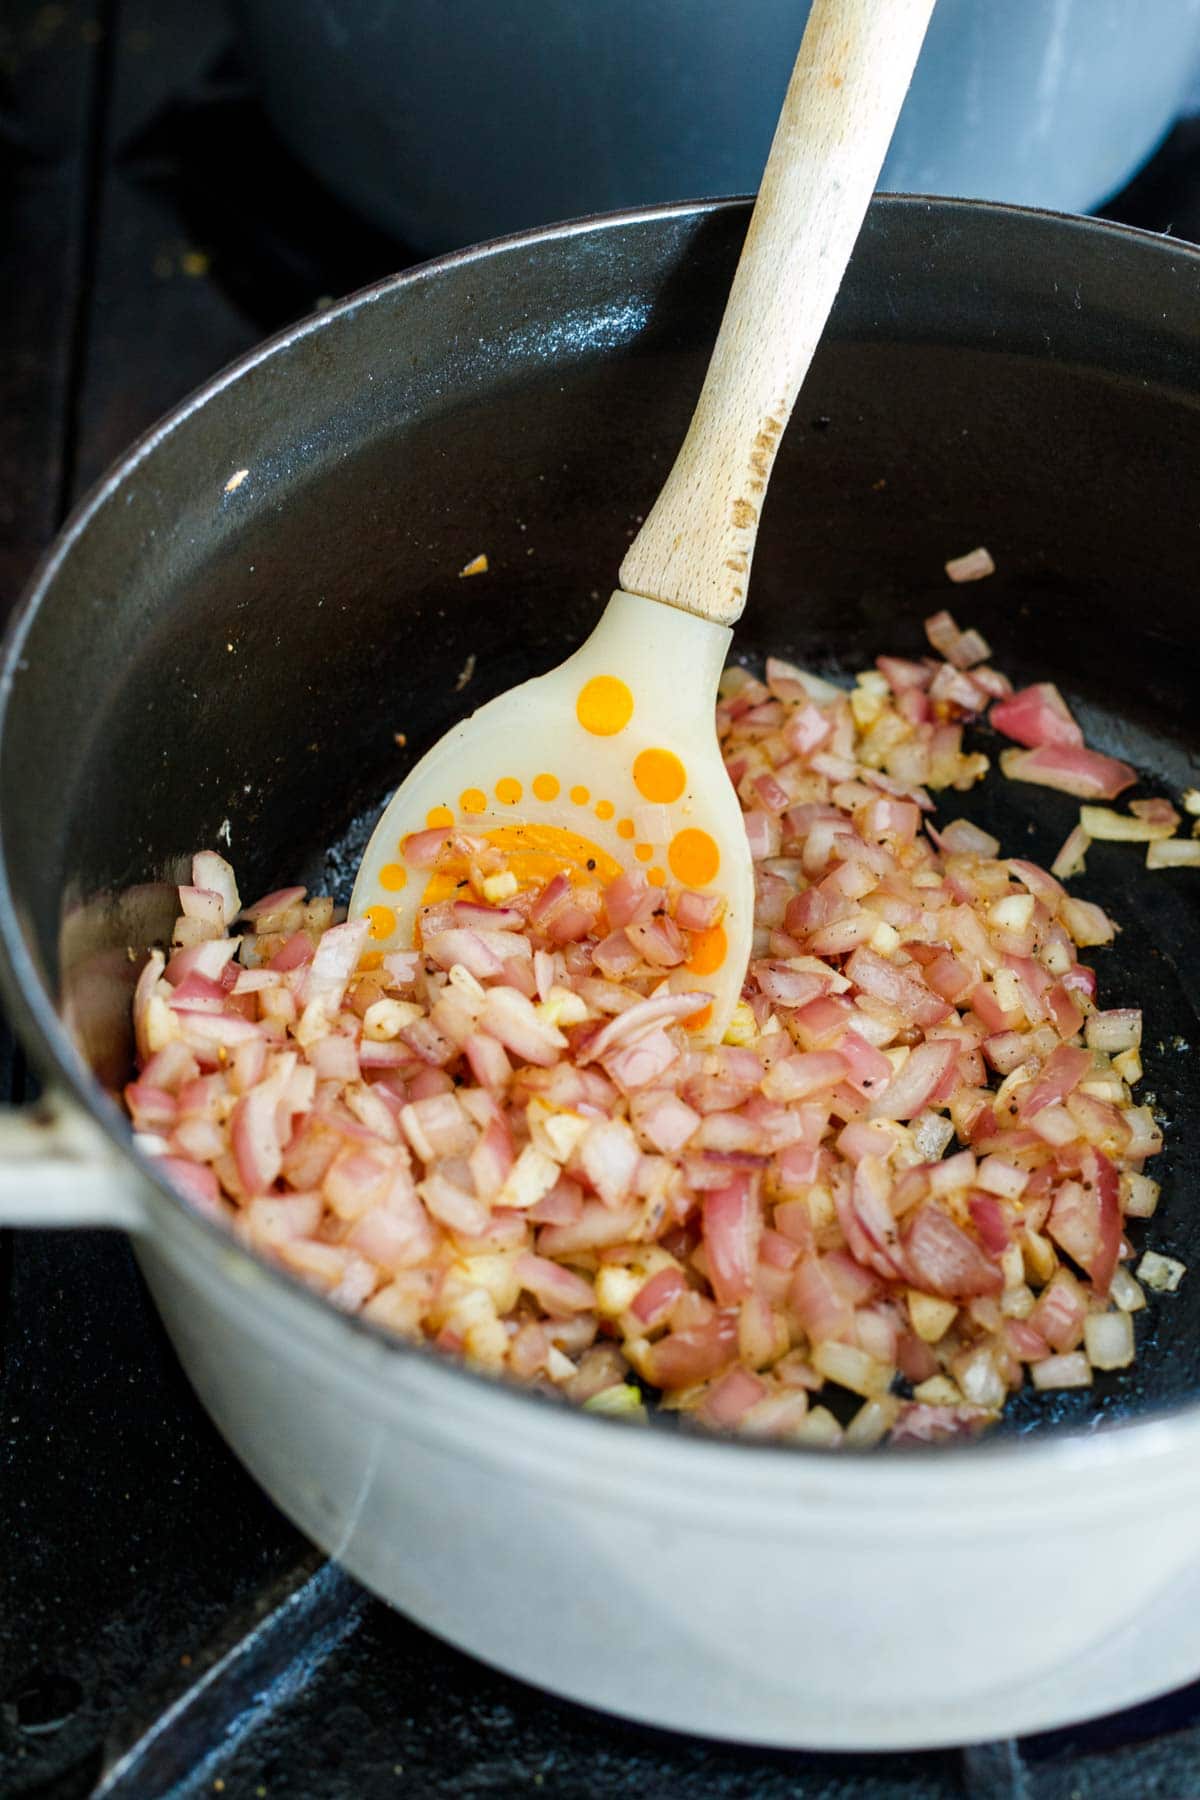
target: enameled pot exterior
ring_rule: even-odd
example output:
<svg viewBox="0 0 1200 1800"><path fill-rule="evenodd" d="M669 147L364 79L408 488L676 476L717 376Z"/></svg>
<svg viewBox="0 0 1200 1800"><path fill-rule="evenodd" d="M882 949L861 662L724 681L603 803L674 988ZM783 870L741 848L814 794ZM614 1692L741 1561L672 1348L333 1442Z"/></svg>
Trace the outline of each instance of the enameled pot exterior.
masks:
<svg viewBox="0 0 1200 1800"><path fill-rule="evenodd" d="M140 1254L153 1294L192 1381L227 1440L282 1509L366 1584L450 1642L553 1692L659 1726L777 1746L878 1749L978 1740L1052 1726L1067 1714L1127 1704L1160 1686L1163 1661L1183 1680L1200 1666L1200 1647L1187 1619L1162 1618L1162 1598L1177 1589L1195 1563L1200 1447L1080 1442L1021 1458L892 1458L892 1464L786 1455L690 1441L666 1446L611 1424L524 1407L427 1362L348 1356L341 1342L318 1348L251 1282L156 1237ZM1156 1657L1120 1641L1142 1619L1154 1619ZM1087 1660L1088 1651L1117 1643L1118 1655Z"/></svg>
<svg viewBox="0 0 1200 1800"><path fill-rule="evenodd" d="M0 691L0 928L5 992L32 1056L93 1123L93 1137L56 1136L43 1171L0 1169L0 1220L107 1218L138 1231L143 1266L190 1376L230 1442L285 1510L370 1585L448 1639L557 1691L661 1724L770 1744L877 1748L1001 1735L1124 1703L1200 1672L1200 1637L1190 1585L1200 1555L1200 1339L1195 1282L1149 1319L1133 1374L1060 1403L1065 1431L942 1454L838 1457L640 1432L493 1386L345 1319L246 1253L157 1185L110 1096L126 1069L130 954L170 929L176 881L196 846L227 846L247 889L343 881L378 803L404 766L451 721L468 664L473 702L552 662L583 636L687 418L745 221L741 207L679 208L558 228L414 271L295 329L219 378L138 445L77 514L39 575L9 638ZM944 557L986 540L1001 568L970 602L1005 668L1060 679L1105 748L1126 750L1178 787L1193 778L1188 699L1200 672L1191 515L1179 498L1200 458L1200 256L1179 246L1098 225L954 203L877 203L783 450L764 523L742 641L751 654L774 646L827 670L918 647L922 615L945 603ZM1194 898L1171 881L1153 890L1155 941L1181 953L1140 971L1160 1031L1193 1031ZM1195 1260L1193 1083L1164 1062L1158 1091L1175 1109L1174 1192L1155 1224L1157 1246ZM1055 817L1022 798L1003 831L1052 829ZM483 549L493 564L487 583L460 582L457 571ZM1145 624L1129 631L1131 596L1150 593ZM1091 1429L1155 1406L1161 1417Z"/></svg>

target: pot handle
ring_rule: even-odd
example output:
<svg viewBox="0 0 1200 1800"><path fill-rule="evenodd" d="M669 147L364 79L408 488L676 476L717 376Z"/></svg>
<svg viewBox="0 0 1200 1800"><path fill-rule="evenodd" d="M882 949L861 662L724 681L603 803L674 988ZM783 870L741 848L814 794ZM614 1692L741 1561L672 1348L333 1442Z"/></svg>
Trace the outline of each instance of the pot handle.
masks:
<svg viewBox="0 0 1200 1800"><path fill-rule="evenodd" d="M107 1138L78 1107L57 1090L50 1090L38 1102L26 1108L0 1108L0 1226L57 1227L107 1226L128 1230L143 1230L147 1222L129 1163L119 1156Z"/></svg>

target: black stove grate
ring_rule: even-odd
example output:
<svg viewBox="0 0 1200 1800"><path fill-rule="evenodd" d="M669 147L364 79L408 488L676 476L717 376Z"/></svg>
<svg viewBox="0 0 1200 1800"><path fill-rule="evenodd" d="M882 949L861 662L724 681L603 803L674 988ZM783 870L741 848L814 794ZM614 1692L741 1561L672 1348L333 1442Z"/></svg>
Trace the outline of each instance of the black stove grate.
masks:
<svg viewBox="0 0 1200 1800"><path fill-rule="evenodd" d="M748 1751L625 1724L540 1694L449 1649L373 1599L313 1550L260 1493L221 1442L184 1382L122 1238L102 1234L0 1234L0 1794L13 1800L182 1800L186 1796L545 1796L547 1800L706 1799L805 1800L1200 1800L1200 1684L1097 1723L1016 1742L884 1757ZM405 262L404 250L349 216L278 146L240 74L219 0L8 0L0 25L0 588L6 607L69 505L136 434L207 375L275 328ZM1111 216L1200 238L1200 119L1185 121ZM20 1051L0 1043L0 1095L25 1096L29 1085Z"/></svg>

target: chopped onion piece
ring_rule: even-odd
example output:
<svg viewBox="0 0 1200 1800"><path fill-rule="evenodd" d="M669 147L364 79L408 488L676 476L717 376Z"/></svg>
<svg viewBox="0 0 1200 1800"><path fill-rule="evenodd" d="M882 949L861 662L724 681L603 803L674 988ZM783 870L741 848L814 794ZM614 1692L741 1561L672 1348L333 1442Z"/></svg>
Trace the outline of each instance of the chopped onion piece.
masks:
<svg viewBox="0 0 1200 1800"><path fill-rule="evenodd" d="M868 1398L886 1393L895 1375L894 1369L854 1346L832 1340L816 1345L812 1353L813 1366L828 1379L843 1387Z"/></svg>
<svg viewBox="0 0 1200 1800"><path fill-rule="evenodd" d="M1051 683L1039 683L1005 697L992 707L988 720L994 728L1024 745L1033 748L1043 745L1056 744L1083 746L1083 734L1057 687Z"/></svg>
<svg viewBox="0 0 1200 1800"><path fill-rule="evenodd" d="M958 1314L958 1306L955 1302L909 1288L907 1295L908 1310L913 1328L922 1341L929 1344L936 1344L943 1338Z"/></svg>
<svg viewBox="0 0 1200 1800"><path fill-rule="evenodd" d="M954 583L964 583L982 579L994 574L996 566L992 557L985 547L979 546L970 551L947 561L944 566L947 577ZM986 660L991 652L986 646L977 660Z"/></svg>
<svg viewBox="0 0 1200 1800"><path fill-rule="evenodd" d="M1093 1013L1086 1021L1085 1040L1089 1048L1112 1054L1140 1046L1142 1037L1142 1014L1140 1009L1119 1009L1110 1011Z"/></svg>
<svg viewBox="0 0 1200 1800"><path fill-rule="evenodd" d="M1134 1361L1135 1349L1132 1321L1127 1312L1118 1310L1114 1312L1090 1314L1084 1323L1084 1340L1087 1357L1093 1369L1110 1370L1125 1367Z"/></svg>
<svg viewBox="0 0 1200 1800"><path fill-rule="evenodd" d="M1175 823L1163 823L1144 818L1118 813L1108 808L1085 804L1080 810L1080 825L1091 839L1108 841L1149 842L1172 838Z"/></svg>
<svg viewBox="0 0 1200 1800"><path fill-rule="evenodd" d="M1162 797L1131 801L1129 810L1135 816L1162 826L1169 826L1173 832L1182 822L1180 813L1169 801Z"/></svg>
<svg viewBox="0 0 1200 1800"><path fill-rule="evenodd" d="M600 1390L582 1402L583 1410L596 1415L632 1420L638 1423L647 1423L648 1415L640 1389L630 1383L622 1382Z"/></svg>
<svg viewBox="0 0 1200 1800"><path fill-rule="evenodd" d="M1136 1279L1124 1265L1119 1264L1115 1271L1110 1287L1110 1298L1121 1311L1129 1313L1143 1309L1146 1304L1144 1292Z"/></svg>
<svg viewBox="0 0 1200 1800"><path fill-rule="evenodd" d="M1145 862L1148 871L1174 867L1191 867L1200 866L1200 838L1181 839L1171 838L1165 841L1152 842L1148 845Z"/></svg>
<svg viewBox="0 0 1200 1800"><path fill-rule="evenodd" d="M1156 1211L1160 1195L1160 1185L1138 1170L1125 1172L1121 1179L1123 1213L1128 1217L1143 1219L1152 1217Z"/></svg>
<svg viewBox="0 0 1200 1800"><path fill-rule="evenodd" d="M1083 872L1085 868L1085 857L1091 841L1082 825L1076 825L1069 834L1051 865L1051 873L1062 880Z"/></svg>
<svg viewBox="0 0 1200 1800"><path fill-rule="evenodd" d="M1046 786L1085 799L1113 799L1137 780L1136 772L1125 763L1073 744L1050 743L1026 750L1004 750L1000 758L1002 771L1008 779Z"/></svg>
<svg viewBox="0 0 1200 1800"><path fill-rule="evenodd" d="M1137 1278L1145 1286L1157 1292L1176 1292L1187 1270L1187 1266L1176 1259L1148 1250L1143 1254L1137 1270Z"/></svg>
<svg viewBox="0 0 1200 1800"><path fill-rule="evenodd" d="M782 682L795 682L807 696L821 704L840 699L843 691L829 682L779 658L769 657L765 660L767 682L777 689Z"/></svg>
<svg viewBox="0 0 1200 1800"><path fill-rule="evenodd" d="M1067 895L1060 904L1060 919L1077 946L1083 948L1110 943L1115 935L1115 927L1101 908L1093 903Z"/></svg>
<svg viewBox="0 0 1200 1800"><path fill-rule="evenodd" d="M809 1409L804 1417L791 1433L791 1441L819 1448L836 1448L843 1440L843 1430L834 1416L826 1407L818 1406Z"/></svg>
<svg viewBox="0 0 1200 1800"><path fill-rule="evenodd" d="M998 856L1000 849L999 840L967 820L960 819L951 822L938 833L941 848L954 854L968 853L990 858Z"/></svg>
<svg viewBox="0 0 1200 1800"><path fill-rule="evenodd" d="M201 851L192 860L192 883L195 888L215 892L220 896L223 907L223 921L226 927L230 926L238 916L241 904L233 868L226 860L214 852Z"/></svg>
<svg viewBox="0 0 1200 1800"><path fill-rule="evenodd" d="M911 1122L910 1129L915 1147L926 1162L933 1162L939 1160L954 1136L954 1126L951 1120L935 1112L924 1111Z"/></svg>
<svg viewBox="0 0 1200 1800"><path fill-rule="evenodd" d="M256 922L264 916L270 917L284 912L291 907L303 901L307 892L306 888L299 885L271 892L243 910L241 916L244 920Z"/></svg>
<svg viewBox="0 0 1200 1800"><path fill-rule="evenodd" d="M866 1400L845 1429L842 1441L846 1448L865 1449L870 1448L881 1442L896 1422L900 1412L901 1402L897 1396L882 1394Z"/></svg>
<svg viewBox="0 0 1200 1800"><path fill-rule="evenodd" d="M1045 1358L1031 1365L1031 1374L1034 1386L1043 1390L1091 1386L1092 1382L1092 1367L1087 1356L1082 1352L1076 1351Z"/></svg>
<svg viewBox="0 0 1200 1800"><path fill-rule="evenodd" d="M938 1375L930 1378L914 1387L914 1398L923 1405L954 1406L962 1402L962 1394L956 1383L945 1376Z"/></svg>

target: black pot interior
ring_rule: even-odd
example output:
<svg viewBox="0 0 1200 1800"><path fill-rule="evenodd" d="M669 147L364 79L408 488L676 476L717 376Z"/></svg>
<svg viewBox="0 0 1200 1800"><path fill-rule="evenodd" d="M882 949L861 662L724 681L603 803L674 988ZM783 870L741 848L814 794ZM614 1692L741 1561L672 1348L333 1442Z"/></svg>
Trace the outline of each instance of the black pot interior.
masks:
<svg viewBox="0 0 1200 1800"><path fill-rule="evenodd" d="M467 256L349 303L216 385L117 474L24 613L0 724L0 825L17 932L105 1084L124 1078L130 951L169 931L174 880L196 847L225 849L247 894L299 878L347 897L357 852L391 787L462 710L555 663L586 634L682 436L701 378L746 220L737 206L636 217ZM1174 792L1195 779L1200 622L1196 601L1200 257L1181 246L1095 225L956 202L878 201L781 451L762 528L738 655L752 663L771 649L830 675L868 666L878 652L919 653L922 616L943 605L984 632L1013 680L1055 679L1077 708L1091 742L1140 766L1147 793ZM1199 1042L1198 873L1146 873L1137 847L1096 844L1076 889L1108 906L1123 928L1116 947L1095 953L1104 1003L1146 1008L1145 1082L1167 1129L1163 1204L1135 1239L1200 1265L1200 1231L1192 1201L1200 1128L1192 1045ZM1019 1397L1004 1429L1087 1422L1192 1398L1200 1388L1200 1269L1138 1316L1138 1363L1087 1393ZM947 796L941 817L970 816L997 832L1006 848L1049 862L1076 818L1075 801L996 778L968 797ZM998 564L990 581L951 589L944 560L983 542ZM462 580L458 570L483 551L490 572Z"/></svg>

